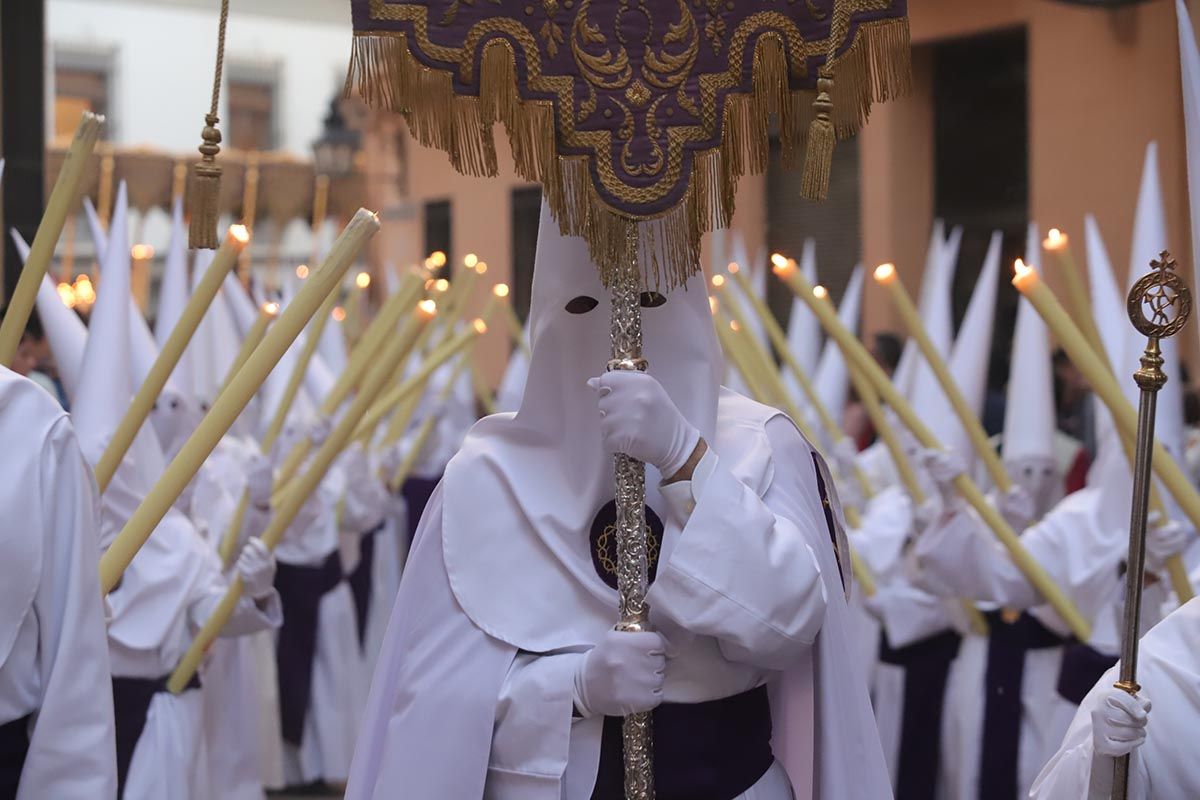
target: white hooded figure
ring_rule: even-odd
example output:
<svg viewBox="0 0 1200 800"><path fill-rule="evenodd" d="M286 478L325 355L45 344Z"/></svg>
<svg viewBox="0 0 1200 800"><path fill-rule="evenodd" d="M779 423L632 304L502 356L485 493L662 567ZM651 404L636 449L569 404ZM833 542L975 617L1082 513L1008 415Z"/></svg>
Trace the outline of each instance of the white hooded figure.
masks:
<svg viewBox="0 0 1200 800"><path fill-rule="evenodd" d="M528 335L526 330L522 329L521 341L512 351L496 393L495 407L498 412L515 412L519 409L524 391L529 369Z"/></svg>
<svg viewBox="0 0 1200 800"><path fill-rule="evenodd" d="M844 420L849 394L850 382L848 369L840 348L834 340L830 339L823 344L813 377L816 391L824 406L838 423ZM852 272L844 294L838 308L839 319L851 332L859 329L864 281L864 267L859 263Z"/></svg>
<svg viewBox="0 0 1200 800"><path fill-rule="evenodd" d="M801 368L816 381L815 375L821 353L821 329L818 321L803 299L796 297L793 301L788 321L787 340L789 351ZM814 286L819 283L816 264L815 241L810 238L805 240L802 251L799 266L806 279ZM790 396L798 408L807 409L810 405L796 376L789 370L784 370L782 378ZM829 409L836 419L839 411L835 409Z"/></svg>
<svg viewBox="0 0 1200 800"><path fill-rule="evenodd" d="M70 420L55 400L37 385L0 365L0 439L4 444L0 498L8 520L0 529L0 551L3 555L0 595L0 796L25 800L48 798L112 798L117 790L114 723L108 655L98 577L99 541L97 495L91 467L85 462Z"/></svg>
<svg viewBox="0 0 1200 800"><path fill-rule="evenodd" d="M477 422L426 508L404 576L375 680L346 795L354 800L395 796L581 799L622 796L618 716L655 707L658 796L750 798L885 798L891 796L862 678L850 640L842 567L849 567L834 494L826 511L820 485L833 486L824 465L785 416L718 387L721 364L701 276L667 295L643 294L643 322L650 373L609 373L593 379L607 361L610 303L582 239L563 237L543 205L530 325L533 355L521 410ZM647 462L648 519L659 543L648 601L654 633L615 633L617 595L612 567L613 458L618 449ZM700 724L714 736L696 736Z"/></svg>
<svg viewBox="0 0 1200 800"><path fill-rule="evenodd" d="M1136 698L1113 686L1119 676L1119 665L1104 673L1083 700L1058 751L1045 766L1029 794L1032 800L1075 798L1082 800L1109 800L1112 796L1113 772L1116 756L1130 755L1128 800L1186 800L1200 796L1200 775L1191 745L1200 704L1196 687L1200 684L1200 599L1193 599L1169 615L1140 640L1136 681L1141 685Z"/></svg>
<svg viewBox="0 0 1200 800"><path fill-rule="evenodd" d="M209 797L207 765L202 739L202 696L195 686L176 696L165 690L165 680L228 588L215 555L183 513L172 508L155 529L108 596L111 617L108 630L116 724L117 760L121 797L189 800ZM87 349L78 383L79 401L74 415L85 459L95 465L134 394L130 362L129 252L125 227L125 189L119 188L104 266L105 279L92 312ZM100 543L105 548L126 523L164 468L162 453L152 428L144 425L101 498ZM254 540L241 551L236 568L247 589L223 635L236 636L280 624L279 600L271 585L274 563L262 543Z"/></svg>

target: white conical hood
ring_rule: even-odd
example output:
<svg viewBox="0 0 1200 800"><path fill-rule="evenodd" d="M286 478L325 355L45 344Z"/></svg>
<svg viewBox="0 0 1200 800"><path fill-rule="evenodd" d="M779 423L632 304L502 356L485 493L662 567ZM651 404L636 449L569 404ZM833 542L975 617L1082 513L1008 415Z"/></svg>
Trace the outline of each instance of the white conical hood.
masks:
<svg viewBox="0 0 1200 800"><path fill-rule="evenodd" d="M799 298L794 298L788 323L787 336L789 350L799 365L809 377L813 377L817 368L821 350L820 327L818 321L804 301ZM800 261L800 269L808 281L814 286L819 283L816 264L815 241L810 238L805 240ZM808 402L799 383L790 369L785 369L783 373L785 383L790 395L801 408L807 407Z"/></svg>
<svg viewBox="0 0 1200 800"><path fill-rule="evenodd" d="M1002 236L998 231L993 236L959 332L947 360L949 370L972 412L978 417L982 412L986 389L994 316L998 286ZM933 386L925 382L918 382L917 408L923 419L942 443L965 459L972 459L973 453L971 443L948 398L934 377Z"/></svg>
<svg viewBox="0 0 1200 800"><path fill-rule="evenodd" d="M1176 0L1182 80L1183 112L1185 124L1190 216L1193 258L1193 279L1189 284L1194 287L1200 286L1200 50L1197 46L1194 29L1185 3L1181 0Z"/></svg>
<svg viewBox="0 0 1200 800"><path fill-rule="evenodd" d="M318 344L318 351L325 365L333 375L340 375L347 365L347 355L345 335L342 322L332 318L327 321Z"/></svg>
<svg viewBox="0 0 1200 800"><path fill-rule="evenodd" d="M108 239L106 230L92 202L90 197L85 196L82 201L89 227L90 233L98 260L102 259L107 250Z"/></svg>
<svg viewBox="0 0 1200 800"><path fill-rule="evenodd" d="M1009 382L1007 389L1002 447L1005 463L1012 463L1029 458L1055 459L1056 413L1051 355L1048 332L1045 323L1032 305L1023 297L1019 299L1012 348Z"/></svg>
<svg viewBox="0 0 1200 800"><path fill-rule="evenodd" d="M1150 263L1158 258L1162 251L1171 249L1162 194L1157 154L1157 143L1148 145L1140 190L1133 234L1127 288L1151 270ZM1163 370L1169 379L1157 396L1156 435L1179 462L1183 464L1185 428L1183 403L1185 386L1182 378L1178 336L1161 340L1161 354L1164 360ZM1141 356L1146 346L1146 338L1137 332L1127 321L1120 327L1125 333L1125 346L1122 356L1123 362L1116 375L1136 408L1141 391L1129 376L1139 368Z"/></svg>
<svg viewBox="0 0 1200 800"><path fill-rule="evenodd" d="M495 405L497 412L514 412L519 409L529 369L529 359L525 347L514 347L497 390ZM522 337L527 343L527 336L523 333Z"/></svg>
<svg viewBox="0 0 1200 800"><path fill-rule="evenodd" d="M939 271L941 255L946 245L943 219L935 219L931 232L921 278L918 303L918 308L923 311L928 308L936 283L935 278ZM914 378L916 365L920 355L918 344L912 337L908 337L905 341L893 380L899 390L910 398Z"/></svg>
<svg viewBox="0 0 1200 800"><path fill-rule="evenodd" d="M847 401L849 386L849 375L841 350L832 338L825 342L814 377L816 391L824 406L839 424L842 419L842 414ZM853 272L838 310L839 319L849 331L858 331L864 280L864 268L860 263Z"/></svg>
<svg viewBox="0 0 1200 800"><path fill-rule="evenodd" d="M938 246L931 260L927 259L929 271L923 278L918 309L929 338L943 358L948 358L953 338L952 288L956 272L963 231L962 227L955 227L945 242ZM915 399L919 390L928 391L931 382L937 380L923 358L915 340L910 335L896 371L895 384L911 399Z"/></svg>
<svg viewBox="0 0 1200 800"><path fill-rule="evenodd" d="M1085 229L1089 294L1094 319L1097 325L1109 364L1114 370L1118 365L1118 360L1123 349L1124 328L1128 323L1123 295L1120 290L1105 243L1095 218L1089 213L1085 218Z"/></svg>
<svg viewBox="0 0 1200 800"><path fill-rule="evenodd" d="M73 403L76 396L87 340L87 328L76 313L64 305L53 282L48 275L44 275L38 289L36 300L37 312L49 343L68 402ZM12 228L11 235L23 265L29 254L29 246L16 230Z"/></svg>
<svg viewBox="0 0 1200 800"><path fill-rule="evenodd" d="M237 277L232 273L225 278L221 295L225 301L236 325L239 338L246 336L257 319L259 309Z"/></svg>

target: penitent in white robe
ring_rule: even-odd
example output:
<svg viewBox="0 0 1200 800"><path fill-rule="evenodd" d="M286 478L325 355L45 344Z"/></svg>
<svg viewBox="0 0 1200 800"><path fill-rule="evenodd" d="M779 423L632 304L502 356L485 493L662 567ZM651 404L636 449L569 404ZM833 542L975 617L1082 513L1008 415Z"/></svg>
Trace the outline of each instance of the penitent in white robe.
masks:
<svg viewBox="0 0 1200 800"><path fill-rule="evenodd" d="M1137 679L1142 688L1139 694L1152 702L1145 743L1131 755L1129 800L1190 800L1200 796L1200 773L1193 744L1200 712L1200 599L1193 599L1172 613L1142 638L1139 647ZM1119 665L1109 669L1083 701L1059 749L1040 774L1030 793L1031 800L1109 800L1113 759L1094 754L1091 717L1119 676Z"/></svg>
<svg viewBox="0 0 1200 800"><path fill-rule="evenodd" d="M204 622L210 617L228 587L218 557L183 514L172 508L128 566L118 587L109 595L113 616L108 630L113 676L158 679L171 673ZM124 800L206 800L212 795L204 736L202 690L189 690L177 695L161 691L150 702L145 726L134 750L124 791ZM258 603L243 596L221 637L238 637L279 626L283 618L277 593ZM115 525L128 517L130 503L136 504L138 495L129 494L124 484L124 463L103 498L103 525Z"/></svg>
<svg viewBox="0 0 1200 800"><path fill-rule="evenodd" d="M847 630L849 618L837 562L817 491L811 450L789 421L727 391L722 398L717 440L690 482L664 488L664 541L657 579L647 598L654 624L673 644L664 691L667 702L697 702L728 696L765 684L771 688L776 764L743 799L788 800L792 786L798 799L861 800L891 797L862 677ZM414 796L587 800L595 780L602 719L572 720L572 677L581 654L612 624L617 595L595 577L582 531L576 572L560 572L551 560L533 560L539 541L534 535L490 538L509 549L488 546L486 538L448 539L446 519L457 507L442 485L430 500L406 570L375 680L347 794L352 800L383 799L401 790ZM548 591L533 613L516 613L530 598ZM494 487L488 486L480 502L488 509Z"/></svg>
<svg viewBox="0 0 1200 800"><path fill-rule="evenodd" d="M1116 621L1120 582L1117 566L1127 551L1127 521L1102 519L1099 489L1088 488L1064 498L1045 517L1022 533L1021 542L1094 626L1090 645L1101 652L1114 653L1119 647ZM1015 609L1026 609L1049 629L1066 636L1068 627L1031 586L992 535L971 511L960 509L921 536L916 548L919 584L940 595L966 597ZM1076 708L1056 691L1062 659L1061 647L1028 652L1022 686L1022 723L1018 759L1018 788L1027 793L1038 771L1058 746ZM970 796L978 792L983 710L979 689L978 675L986 669L986 642L959 653L968 659L961 669L969 669L974 661L975 679L961 673L954 683L954 705L958 718L951 725L958 738L947 740L950 789ZM1164 598L1162 587L1149 589L1146 621L1152 623Z"/></svg>
<svg viewBox="0 0 1200 800"><path fill-rule="evenodd" d="M32 714L29 730L30 740L17 795L20 800L51 798L112 798L117 790L111 685L101 597L98 582L98 509L95 483L67 416L49 394L33 383L0 366L0 442L4 443L4 457L0 464L0 505L9 520L0 529L0 725Z"/></svg>

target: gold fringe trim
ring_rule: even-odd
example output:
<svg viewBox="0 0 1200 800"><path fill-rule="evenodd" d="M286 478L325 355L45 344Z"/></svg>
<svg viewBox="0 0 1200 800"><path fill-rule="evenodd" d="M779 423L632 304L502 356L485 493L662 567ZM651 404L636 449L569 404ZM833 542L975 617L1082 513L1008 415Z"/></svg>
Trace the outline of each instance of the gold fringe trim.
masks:
<svg viewBox="0 0 1200 800"><path fill-rule="evenodd" d="M693 153L692 178L680 203L653 218L633 218L605 203L592 184L587 158L557 154L554 104L545 100L523 100L518 93L515 55L508 40L496 38L487 45L480 60L479 98L454 94L451 72L431 69L412 56L406 34L357 33L344 93L357 93L369 106L403 112L416 141L447 153L455 169L471 176L495 176L498 168L492 129L496 122L505 126L518 175L542 185L545 198L563 234L583 236L606 284L628 263L630 226L637 226L637 256L644 268L647 286L670 290L700 269L700 238L707 231L728 226L733 215L736 184L743 175L764 173L770 156L769 117L778 117L784 168L804 166L816 189L827 185L834 138L850 138L862 127L873 103L900 96L912 89L907 19L860 24L850 47L828 67L837 89L829 93L833 109L820 121L813 104L818 92L788 90L789 70L782 39L772 32L758 37L754 53L752 91L726 95L720 146Z"/></svg>

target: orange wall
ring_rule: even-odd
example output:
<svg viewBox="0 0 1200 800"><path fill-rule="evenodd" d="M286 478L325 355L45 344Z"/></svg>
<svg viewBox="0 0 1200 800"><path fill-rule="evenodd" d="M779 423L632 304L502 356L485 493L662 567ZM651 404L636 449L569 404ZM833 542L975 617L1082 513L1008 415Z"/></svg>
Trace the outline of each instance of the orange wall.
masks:
<svg viewBox="0 0 1200 800"><path fill-rule="evenodd" d="M1121 280L1127 268L1133 212L1146 143L1158 140L1171 243L1182 264L1190 252L1176 26L1173 1L1157 0L1113 13L1040 0L910 0L915 90L911 97L876 108L860 136L862 165L861 206L864 263L895 261L914 290L918 284L933 213L932 135L932 52L923 46L942 40L1024 25L1028 27L1030 211L1044 230L1055 225L1072 234L1082 258L1082 218L1088 212L1096 214ZM504 135L497 133L503 174L497 179L472 179L455 174L444 155L409 145L409 199L418 208L427 200L453 196L453 248L458 258L471 250L489 263L489 278L507 281L511 273L509 192L521 183L512 172ZM739 184L734 225L742 231L752 254L766 245L765 178L751 175ZM386 245L392 261L409 264L422 258L420 214L413 220L395 225ZM865 303L865 331L896 326L885 297L870 288ZM483 361L491 378L499 377L507 346L497 330L482 347Z"/></svg>

